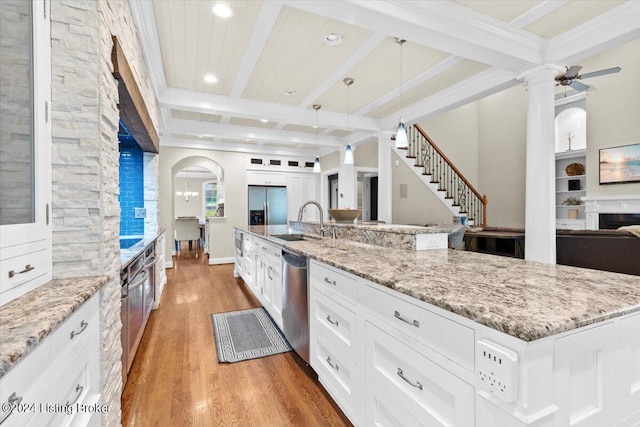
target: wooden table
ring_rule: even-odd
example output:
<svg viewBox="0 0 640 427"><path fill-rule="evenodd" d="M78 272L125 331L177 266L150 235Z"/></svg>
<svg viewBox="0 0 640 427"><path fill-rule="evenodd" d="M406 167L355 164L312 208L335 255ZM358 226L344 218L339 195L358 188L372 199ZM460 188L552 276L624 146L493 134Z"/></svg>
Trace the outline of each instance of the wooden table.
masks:
<svg viewBox="0 0 640 427"><path fill-rule="evenodd" d="M524 240L525 234L521 232L495 231L480 231L478 232L466 232L464 238L465 246L465 250L512 257L524 259Z"/></svg>

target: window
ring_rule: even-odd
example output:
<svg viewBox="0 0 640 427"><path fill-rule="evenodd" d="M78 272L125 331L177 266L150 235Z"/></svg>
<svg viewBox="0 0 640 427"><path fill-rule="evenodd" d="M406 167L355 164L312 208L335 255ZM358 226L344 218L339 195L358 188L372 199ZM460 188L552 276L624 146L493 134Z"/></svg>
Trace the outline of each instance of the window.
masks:
<svg viewBox="0 0 640 427"><path fill-rule="evenodd" d="M203 209L205 217L211 217L218 216L218 194L217 181L213 180L203 182L202 186L203 200Z"/></svg>

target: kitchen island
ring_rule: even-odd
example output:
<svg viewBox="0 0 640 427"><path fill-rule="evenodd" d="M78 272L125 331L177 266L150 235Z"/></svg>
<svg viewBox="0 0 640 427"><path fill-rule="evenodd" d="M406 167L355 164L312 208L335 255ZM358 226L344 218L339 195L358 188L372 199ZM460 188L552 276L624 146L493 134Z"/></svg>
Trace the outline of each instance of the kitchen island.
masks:
<svg viewBox="0 0 640 427"><path fill-rule="evenodd" d="M483 254L448 250L410 251L330 238L285 242L273 236L290 232L287 226L249 227L250 234L310 257L310 296L311 328L312 366L331 395L356 425L369 425L391 416L397 423L411 425L415 420L431 419L433 425L518 426L604 425L633 426L640 421L640 279L634 276L540 263ZM406 412L406 418L395 419L398 410ZM335 369L341 356L343 369ZM334 328L336 339L332 341L330 327Z"/></svg>

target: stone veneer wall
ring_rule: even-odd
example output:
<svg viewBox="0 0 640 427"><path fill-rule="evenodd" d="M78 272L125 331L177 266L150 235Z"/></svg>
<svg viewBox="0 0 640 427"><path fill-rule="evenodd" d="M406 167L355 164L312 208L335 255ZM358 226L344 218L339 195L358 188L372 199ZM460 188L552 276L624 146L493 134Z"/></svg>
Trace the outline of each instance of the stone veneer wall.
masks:
<svg viewBox="0 0 640 427"><path fill-rule="evenodd" d="M103 415L102 425L112 426L121 425L120 401L122 390L121 374L120 269L119 232L120 210L118 203L118 168L119 158L117 134L119 116L117 82L112 75L113 69L111 60L112 34L117 36L129 61L153 120L156 124L158 108L144 62L128 2L107 0L51 0L52 46L52 109L53 271L54 278L59 278L107 274L112 278L101 292L101 380L102 402L111 409Z"/></svg>

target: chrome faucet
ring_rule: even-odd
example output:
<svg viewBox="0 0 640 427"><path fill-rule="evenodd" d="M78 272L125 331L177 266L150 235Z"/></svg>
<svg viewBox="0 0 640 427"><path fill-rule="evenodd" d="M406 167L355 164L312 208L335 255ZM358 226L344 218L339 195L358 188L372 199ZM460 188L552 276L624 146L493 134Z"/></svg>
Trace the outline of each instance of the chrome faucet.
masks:
<svg viewBox="0 0 640 427"><path fill-rule="evenodd" d="M305 207L310 204L317 206L319 210L320 216L320 237L324 237L325 230L323 218L323 208L318 202L311 200L308 201L304 202L301 206L299 210L298 217L298 222L302 221L302 218Z"/></svg>

